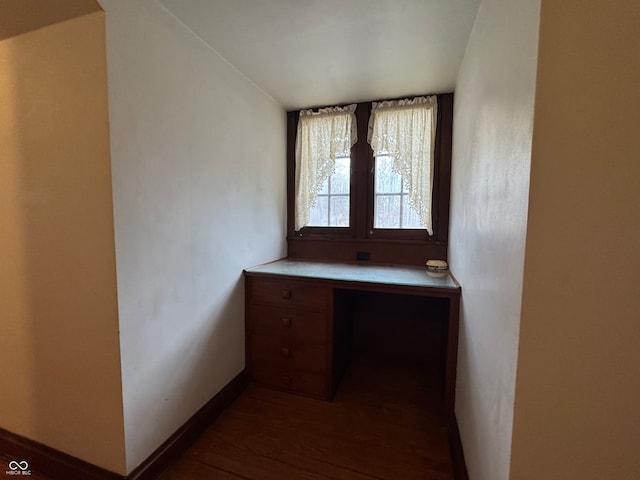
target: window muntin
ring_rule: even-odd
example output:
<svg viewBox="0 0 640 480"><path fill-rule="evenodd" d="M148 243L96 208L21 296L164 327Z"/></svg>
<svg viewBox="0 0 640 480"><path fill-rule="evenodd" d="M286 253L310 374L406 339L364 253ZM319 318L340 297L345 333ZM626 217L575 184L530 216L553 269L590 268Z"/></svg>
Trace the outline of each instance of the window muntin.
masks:
<svg viewBox="0 0 640 480"><path fill-rule="evenodd" d="M310 219L306 226L315 227L350 227L350 194L351 172L351 159L348 155L335 158L335 170L324 182L316 198L316 202L310 209Z"/></svg>

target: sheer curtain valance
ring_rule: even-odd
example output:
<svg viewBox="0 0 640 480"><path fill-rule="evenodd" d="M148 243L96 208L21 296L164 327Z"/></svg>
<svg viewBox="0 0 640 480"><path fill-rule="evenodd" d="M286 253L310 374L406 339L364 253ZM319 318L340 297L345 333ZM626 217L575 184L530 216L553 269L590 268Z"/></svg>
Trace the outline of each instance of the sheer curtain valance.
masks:
<svg viewBox="0 0 640 480"><path fill-rule="evenodd" d="M368 140L376 156L389 156L393 158L393 170L401 176L407 187L410 204L417 213L423 225L432 236L432 193L435 137L437 116L437 96L430 96L404 100L373 102L369 121Z"/></svg>
<svg viewBox="0 0 640 480"><path fill-rule="evenodd" d="M309 110L300 111L297 130L295 158L296 162L295 197L295 229L298 230L309 223L310 210L316 203L318 194L324 182L334 171L336 157L349 156L351 147L357 140L357 131L355 115L356 104L343 107L332 107L320 109L316 112Z"/></svg>

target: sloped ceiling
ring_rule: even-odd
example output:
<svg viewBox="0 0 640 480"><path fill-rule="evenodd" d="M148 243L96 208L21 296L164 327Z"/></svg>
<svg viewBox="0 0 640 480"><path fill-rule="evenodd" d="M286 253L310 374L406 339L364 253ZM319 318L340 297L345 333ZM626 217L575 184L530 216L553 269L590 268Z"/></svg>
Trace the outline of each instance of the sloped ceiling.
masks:
<svg viewBox="0 0 640 480"><path fill-rule="evenodd" d="M316 106L453 91L459 66L463 57L480 0L156 0L246 76L288 110Z"/></svg>
<svg viewBox="0 0 640 480"><path fill-rule="evenodd" d="M100 6L96 0L0 0L0 40L23 34L43 27L100 10Z"/></svg>

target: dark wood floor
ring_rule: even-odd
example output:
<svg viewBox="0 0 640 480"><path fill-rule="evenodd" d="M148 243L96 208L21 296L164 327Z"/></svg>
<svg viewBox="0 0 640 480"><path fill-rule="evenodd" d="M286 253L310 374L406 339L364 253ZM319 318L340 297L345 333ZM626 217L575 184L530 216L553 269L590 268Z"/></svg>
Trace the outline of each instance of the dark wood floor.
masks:
<svg viewBox="0 0 640 480"><path fill-rule="evenodd" d="M290 480L300 479L369 480L453 480L445 423L441 414L442 399L438 389L425 376L399 369L352 365L347 371L333 401L328 402L280 392L252 384L216 421L179 461L161 476L161 480ZM35 469L30 478L37 480L52 480ZM11 458L0 454L0 464L7 465Z"/></svg>
<svg viewBox="0 0 640 480"><path fill-rule="evenodd" d="M162 480L223 479L235 480L332 479L453 480L445 423L441 414L441 395L422 376L395 369L374 368L361 365L350 367L332 403L279 392L252 384L232 406L227 409L187 453L162 476Z"/></svg>

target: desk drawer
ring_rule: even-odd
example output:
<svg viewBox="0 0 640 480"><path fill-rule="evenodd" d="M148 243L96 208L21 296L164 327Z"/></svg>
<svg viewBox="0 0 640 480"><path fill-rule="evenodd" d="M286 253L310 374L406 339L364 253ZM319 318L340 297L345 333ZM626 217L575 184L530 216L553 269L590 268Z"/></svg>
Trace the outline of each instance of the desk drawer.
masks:
<svg viewBox="0 0 640 480"><path fill-rule="evenodd" d="M327 379L322 375L311 373L290 371L286 369L282 368L260 365L252 369L252 377L256 382L267 384L282 390L314 396L318 397L327 398Z"/></svg>
<svg viewBox="0 0 640 480"><path fill-rule="evenodd" d="M289 340L298 342L303 341L319 344L327 343L327 330L329 321L326 313L300 310L287 309L279 307L249 305L247 315L247 329L254 333L272 335L278 335Z"/></svg>
<svg viewBox="0 0 640 480"><path fill-rule="evenodd" d="M329 288L301 283L284 279L273 279L253 278L250 284L250 303L263 304L285 307L295 307L315 311L325 311L330 308L331 292Z"/></svg>
<svg viewBox="0 0 640 480"><path fill-rule="evenodd" d="M295 371L306 372L314 372L320 374L326 373L327 357L327 348L323 345L311 344L287 340L277 336L272 336L252 334L250 338L250 359L253 364L267 365L280 367Z"/></svg>

